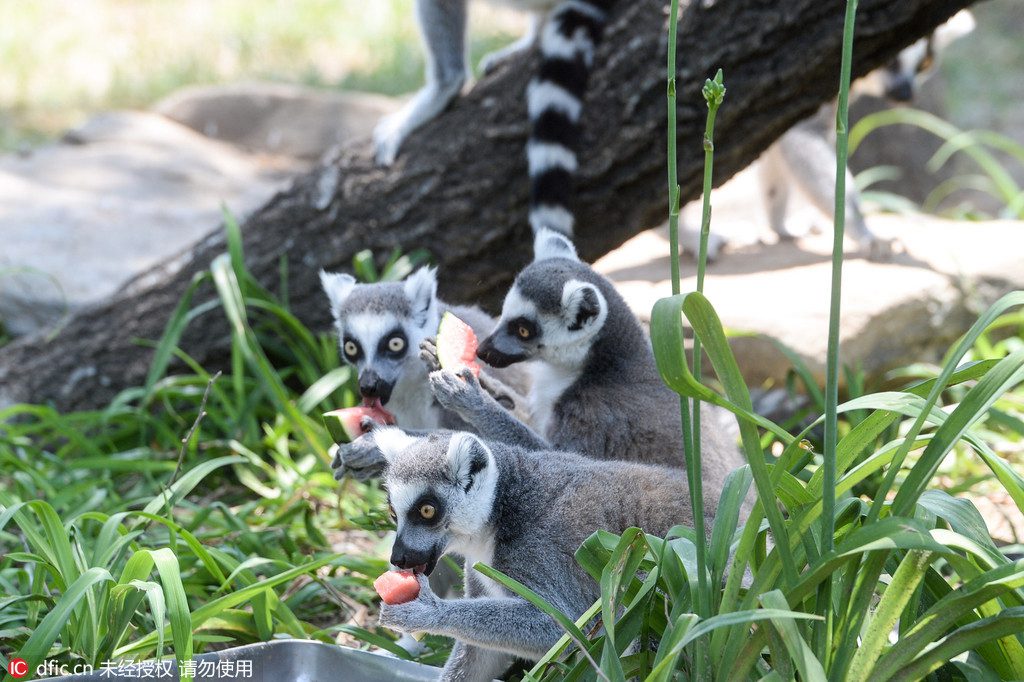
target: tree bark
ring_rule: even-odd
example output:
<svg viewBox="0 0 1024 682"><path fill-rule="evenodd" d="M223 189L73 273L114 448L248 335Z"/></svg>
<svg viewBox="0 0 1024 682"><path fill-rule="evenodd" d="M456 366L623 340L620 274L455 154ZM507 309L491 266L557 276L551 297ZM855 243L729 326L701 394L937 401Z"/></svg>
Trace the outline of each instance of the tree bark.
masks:
<svg viewBox="0 0 1024 682"><path fill-rule="evenodd" d="M318 269L347 269L355 252L368 248L382 256L394 248L430 250L440 268L441 295L452 302L477 301L493 309L517 270L531 258L531 237L526 217L528 189L524 147L527 130L524 90L536 58L523 56L484 79L447 112L412 136L393 168L374 167L367 141L358 141L330 156L321 167L298 178L242 224L247 266L268 287L277 283L281 258L287 258L292 310L312 328L326 329L329 313L317 279ZM722 0L708 8L685 2L680 25L678 97L679 175L684 202L700 195L705 107L700 91L705 79L722 66L728 91L716 125L716 185L751 163L777 137L837 93L844 3L818 0ZM577 244L582 256L593 261L637 233L662 222L666 214L665 121L666 0L621 1L599 52L586 99L577 193ZM55 337L18 340L0 351L0 402L49 402L62 409L99 408L121 389L143 382L153 352L138 339L157 340L190 280L226 248L220 229L213 232L187 255L134 281L119 297L76 314ZM941 23L972 0L860 0L853 72L859 76L887 62L903 47ZM181 339L181 347L210 369L224 363L229 328L216 310L194 320ZM208 287L199 292L196 302L214 295Z"/></svg>

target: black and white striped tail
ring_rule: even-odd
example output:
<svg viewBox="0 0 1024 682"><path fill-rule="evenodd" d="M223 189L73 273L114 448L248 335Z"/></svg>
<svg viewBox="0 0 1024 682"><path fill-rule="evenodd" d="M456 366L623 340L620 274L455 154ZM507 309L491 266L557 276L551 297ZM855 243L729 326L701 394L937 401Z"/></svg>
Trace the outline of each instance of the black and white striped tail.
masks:
<svg viewBox="0 0 1024 682"><path fill-rule="evenodd" d="M573 234L572 191L572 177L577 168L577 151L580 135L580 121L583 99L596 48L606 23L606 14L614 0L567 0L557 6L548 17L540 38L541 64L538 73L529 85L527 95L532 131L527 147L529 175L531 184L530 223L535 233L544 226L569 236Z"/></svg>

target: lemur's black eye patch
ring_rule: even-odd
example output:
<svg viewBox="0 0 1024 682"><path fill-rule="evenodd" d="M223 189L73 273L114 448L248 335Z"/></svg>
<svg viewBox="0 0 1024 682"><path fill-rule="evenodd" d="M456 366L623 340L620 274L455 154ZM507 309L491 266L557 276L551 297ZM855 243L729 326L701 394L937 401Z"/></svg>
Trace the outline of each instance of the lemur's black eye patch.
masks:
<svg viewBox="0 0 1024 682"><path fill-rule="evenodd" d="M519 317L512 320L508 323L507 330L510 335L522 340L532 340L539 336L539 329L534 321L524 317Z"/></svg>
<svg viewBox="0 0 1024 682"><path fill-rule="evenodd" d="M361 356L362 352L360 345L356 340L350 337L346 337L342 343L342 349L344 354L348 360L353 361L357 360Z"/></svg>
<svg viewBox="0 0 1024 682"><path fill-rule="evenodd" d="M396 328L383 336L379 343L378 354L383 356L400 357L406 353L408 343L404 331L400 328Z"/></svg>
<svg viewBox="0 0 1024 682"><path fill-rule="evenodd" d="M445 508L441 501L435 496L429 492L420 496L409 508L406 514L408 522L416 525L431 526L437 525L444 517Z"/></svg>

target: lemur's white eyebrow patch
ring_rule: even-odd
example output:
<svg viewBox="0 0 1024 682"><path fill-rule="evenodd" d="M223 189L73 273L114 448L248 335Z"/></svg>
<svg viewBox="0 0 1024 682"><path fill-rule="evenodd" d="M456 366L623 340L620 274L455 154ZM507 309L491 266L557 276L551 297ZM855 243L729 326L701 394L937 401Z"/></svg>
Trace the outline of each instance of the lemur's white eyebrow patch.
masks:
<svg viewBox="0 0 1024 682"><path fill-rule="evenodd" d="M364 312L350 315L340 321L338 325L343 325L342 333L355 339L360 345L365 358L372 359L376 354L379 343L385 335L397 328L402 326L402 319L392 313L374 313Z"/></svg>

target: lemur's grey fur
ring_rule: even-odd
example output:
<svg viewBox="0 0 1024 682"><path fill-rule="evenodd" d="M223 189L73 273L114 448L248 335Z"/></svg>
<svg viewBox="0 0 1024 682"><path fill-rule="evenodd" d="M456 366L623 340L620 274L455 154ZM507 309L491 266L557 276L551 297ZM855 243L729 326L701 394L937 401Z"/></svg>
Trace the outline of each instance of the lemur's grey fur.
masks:
<svg viewBox="0 0 1024 682"><path fill-rule="evenodd" d="M494 320L477 308L448 305L436 297L437 282L435 269L423 267L401 282L358 284L350 274L321 272L321 282L330 302L342 358L358 370L360 395L367 400L379 399L401 427L413 430L469 427L457 415L441 407L432 396L426 369L418 356L420 341L436 334L441 314L450 310L482 335L493 329ZM360 479L378 475L384 463L370 440L360 438L352 443L339 445L335 457L339 464L336 477L348 473ZM487 390L508 409L522 408L524 401L517 396L525 392L527 379L525 371L488 370L481 377ZM387 345L397 339L399 343L392 349Z"/></svg>
<svg viewBox="0 0 1024 682"><path fill-rule="evenodd" d="M576 151L582 102L597 43L601 37L613 0L499 0L504 4L530 12L533 18L528 34L508 47L484 58L484 71L492 69L502 60L533 45L538 36L542 63L527 90L528 110L532 129L527 151L531 188L530 221L535 231L543 226L572 234L571 179L577 167ZM384 118L374 132L377 160L386 166L393 162L403 142L410 133L439 114L458 94L469 77L465 45L467 0L416 0L416 14L427 53L426 84L401 110Z"/></svg>
<svg viewBox="0 0 1024 682"><path fill-rule="evenodd" d="M600 589L573 558L580 544L597 529L619 532L635 526L662 536L675 524L692 525L686 477L681 470L619 461L599 461L565 452L532 451L462 433L437 432L425 437L412 437L392 427L371 432L387 461L384 480L398 525L391 560L397 567L415 569L420 575L420 595L413 601L397 606L382 605L380 624L399 631L430 633L453 637L457 642L440 678L445 681L488 681L501 674L515 657L537 660L564 634L552 618L472 568L478 561L487 564L530 588L574 620L599 597ZM442 599L434 594L424 576L450 550L466 558L465 599ZM428 521L421 512L427 504L433 509Z"/></svg>
<svg viewBox="0 0 1024 682"><path fill-rule="evenodd" d="M505 368L530 359L533 378L529 399L533 430L498 405L467 372L433 371L429 380L439 402L469 422L482 437L536 449L570 450L600 460L620 460L684 467L678 396L666 387L657 371L650 341L623 299L608 280L578 259L571 241L554 232L542 229L535 239L535 260L518 275L505 300L503 311L493 333L480 344L478 355L489 364ZM744 463L736 445L735 419L719 408L705 406L702 412L702 438L705 486L715 500L728 473ZM428 343L423 347L428 360L432 351Z"/></svg>
<svg viewBox="0 0 1024 682"><path fill-rule="evenodd" d="M796 125L781 137L762 157L759 169L763 196L771 229L782 238L796 237L785 223L791 188L796 188L813 206L829 217L833 217L836 166L835 141L835 102L822 106L816 115ZM878 69L854 84L853 92L884 97L894 102L910 102L918 84L930 74L936 58L949 44L973 30L975 23L969 10L962 10L928 36L920 39L900 52L896 59L886 67ZM849 235L871 259L880 260L892 256L893 241L880 238L872 232L866 223L852 173L846 170L846 224Z"/></svg>

